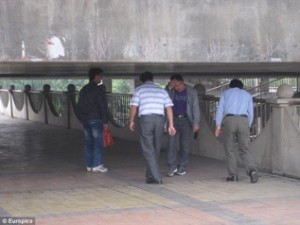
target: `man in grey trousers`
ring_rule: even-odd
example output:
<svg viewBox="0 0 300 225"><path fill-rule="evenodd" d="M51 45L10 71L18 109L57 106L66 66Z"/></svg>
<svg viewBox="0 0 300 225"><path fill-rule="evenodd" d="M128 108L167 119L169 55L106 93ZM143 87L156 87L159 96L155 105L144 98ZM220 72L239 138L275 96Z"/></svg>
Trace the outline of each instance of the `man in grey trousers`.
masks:
<svg viewBox="0 0 300 225"><path fill-rule="evenodd" d="M182 175L186 174L186 168L188 160L189 153L192 147L192 142L193 134L195 135L199 131L200 115L200 110L198 97L198 93L195 89L188 85L184 83L183 77L179 74L173 74L170 79L168 86L166 88L171 98L174 105L173 108L174 126L176 130L176 136L169 136L168 143L168 165L169 169L168 176L178 175ZM178 140L179 142L179 152L178 149Z"/></svg>
<svg viewBox="0 0 300 225"><path fill-rule="evenodd" d="M140 130L140 141L142 152L147 164L146 177L146 183L151 184L162 184L162 178L159 165L159 159L161 144L161 138L164 132L165 116L165 110L169 122L168 131L170 135L175 135L176 132L173 125L173 117L172 108L173 104L167 92L163 89L153 83L153 74L149 72L145 72L140 75L140 80L143 84L136 88L130 102L130 123L129 127L131 131L135 131L135 117L138 111Z"/></svg>
<svg viewBox="0 0 300 225"><path fill-rule="evenodd" d="M250 178L251 183L256 183L258 179L257 169L252 155L249 151L250 135L250 128L253 121L253 97L245 90L243 90L243 82L237 79L232 79L229 85L229 89L222 93L219 103L216 115L216 123L215 136L219 137L221 133L221 126L224 134L224 144L228 166L228 176L225 181L239 181L238 172L238 161L235 152L235 146L238 145L238 151L241 158L246 169L247 174Z"/></svg>

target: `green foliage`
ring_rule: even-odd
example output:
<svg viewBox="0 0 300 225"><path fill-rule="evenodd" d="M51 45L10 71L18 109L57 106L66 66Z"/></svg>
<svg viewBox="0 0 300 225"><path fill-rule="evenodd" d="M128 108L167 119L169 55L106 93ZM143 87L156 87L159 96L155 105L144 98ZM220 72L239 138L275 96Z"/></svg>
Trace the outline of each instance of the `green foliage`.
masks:
<svg viewBox="0 0 300 225"><path fill-rule="evenodd" d="M112 93L117 93L128 94L130 91L130 85L129 80L121 79L113 79L112 82Z"/></svg>
<svg viewBox="0 0 300 225"><path fill-rule="evenodd" d="M155 82L155 84L164 89L166 86L166 84L164 83Z"/></svg>
<svg viewBox="0 0 300 225"><path fill-rule="evenodd" d="M84 85L88 83L88 80L86 79L60 79L56 80L50 79L52 80L41 80L41 82L37 88L39 89L37 90L42 90L44 84L48 84L51 86L51 90L54 91L67 91L67 86L70 84L74 84L75 86L77 91L79 91Z"/></svg>

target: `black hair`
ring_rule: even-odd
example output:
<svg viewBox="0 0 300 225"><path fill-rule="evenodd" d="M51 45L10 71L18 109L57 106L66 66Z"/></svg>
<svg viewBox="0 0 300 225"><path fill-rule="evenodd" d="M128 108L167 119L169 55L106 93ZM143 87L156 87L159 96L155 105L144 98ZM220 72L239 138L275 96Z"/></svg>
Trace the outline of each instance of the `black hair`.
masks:
<svg viewBox="0 0 300 225"><path fill-rule="evenodd" d="M170 81L171 80L183 81L183 79L182 75L176 73L174 74L170 77Z"/></svg>
<svg viewBox="0 0 300 225"><path fill-rule="evenodd" d="M95 76L99 75L104 72L103 71L101 68L91 68L88 73L89 75L89 80L92 81L94 80Z"/></svg>
<svg viewBox="0 0 300 225"><path fill-rule="evenodd" d="M147 81L153 81L153 74L151 72L147 71L143 72L142 74L140 74L139 78L142 83L146 82Z"/></svg>
<svg viewBox="0 0 300 225"><path fill-rule="evenodd" d="M243 89L243 85L244 86L242 81L238 79L235 79L231 80L231 81L229 85L230 88L235 88L236 87L242 89Z"/></svg>

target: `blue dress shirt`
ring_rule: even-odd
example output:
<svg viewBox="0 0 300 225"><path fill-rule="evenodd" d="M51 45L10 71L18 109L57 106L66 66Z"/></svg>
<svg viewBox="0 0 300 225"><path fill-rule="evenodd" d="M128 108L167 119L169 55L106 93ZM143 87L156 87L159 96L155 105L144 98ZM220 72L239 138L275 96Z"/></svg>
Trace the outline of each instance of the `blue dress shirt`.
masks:
<svg viewBox="0 0 300 225"><path fill-rule="evenodd" d="M231 88L222 93L219 103L216 115L216 127L221 126L223 118L228 114L230 114L247 115L249 127L251 127L253 120L253 99L251 95L246 91L235 87L236 88Z"/></svg>

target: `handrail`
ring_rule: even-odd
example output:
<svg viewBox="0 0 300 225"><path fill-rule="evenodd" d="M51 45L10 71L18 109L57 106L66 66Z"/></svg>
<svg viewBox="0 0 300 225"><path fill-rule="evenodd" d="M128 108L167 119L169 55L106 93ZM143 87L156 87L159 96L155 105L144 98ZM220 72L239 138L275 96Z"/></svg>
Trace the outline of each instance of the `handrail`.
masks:
<svg viewBox="0 0 300 225"><path fill-rule="evenodd" d="M257 86L253 87L245 87L245 85L244 85L244 89L246 89L249 93L255 97L262 99L274 98L275 94L269 94L274 92L270 91L270 86L272 86L272 84L279 83L281 84L286 83L290 83L286 80L290 78L286 78L282 77L280 78L276 78L270 81L265 83L261 83ZM222 91L224 87L226 87L231 82L226 82L226 83L210 89L208 89L206 93L217 90L221 90ZM249 82L244 81L248 78L244 79L242 77L244 84L247 83ZM265 89L263 88L268 88L268 91L266 92L262 91ZM294 86L295 91L299 91L297 89L299 88L295 87ZM280 85L276 85L277 87Z"/></svg>
<svg viewBox="0 0 300 225"><path fill-rule="evenodd" d="M123 127L127 126L129 121L130 109L129 105L132 95L128 94L112 94L107 94L109 120L111 124L117 127ZM44 91L37 92L35 91L25 91L26 94L24 103L25 107L18 106L17 109L22 109L23 113L25 110L27 114L24 118L29 119L36 115L28 116L28 109L36 114L40 122L41 118L45 118L46 124L48 120L47 116L51 116L51 121L57 115L51 107L45 107L44 110L40 110L42 105L45 106L47 100L49 105L55 104L49 96L48 100L45 95ZM251 136L253 140L261 132L270 116L271 108L264 99L254 99L254 122L251 128ZM65 124L62 120L70 120L69 116L72 115L73 121L76 114L76 110L77 104L76 99L78 96L78 92L68 92L54 92L53 94L62 96L63 98L58 97L59 99L63 99L63 101L59 103L67 111L60 115L55 119L61 121L61 124ZM202 96L198 98L203 117L205 117L209 124L212 130L215 128L215 120L216 112L219 102L219 97L209 96ZM5 113L13 117L15 112L13 111L16 107L9 107L4 103L16 104L12 101L13 93L7 90L0 90L1 96L0 111ZM24 95L16 95L15 98L24 97ZM12 91L20 94L23 91ZM51 90L48 94L52 94ZM5 92L8 96L4 96Z"/></svg>
<svg viewBox="0 0 300 225"><path fill-rule="evenodd" d="M15 108L20 112L15 112L19 115L27 114L22 117L28 119L35 117L37 121L43 120L47 125L50 117L61 121L60 124L66 124L62 121L67 119L70 122L70 115L76 116L77 112L77 107L78 91L71 91L63 92L46 90L42 91L20 90L8 90L0 89L0 98L1 96L0 107L1 111L7 113L10 109L10 116L14 117L15 114L14 109ZM108 119L111 123L113 125L117 127L124 127L128 125L130 112L129 103L131 98L131 94L113 94L107 93L108 103ZM15 107L7 107L9 103L14 105ZM63 116L67 116L69 118L62 118ZM63 113L66 109L67 113ZM29 115L29 111L32 113ZM73 110L73 113L69 112Z"/></svg>
<svg viewBox="0 0 300 225"><path fill-rule="evenodd" d="M260 133L265 126L269 118L270 118L271 108L270 104L267 104L265 100L263 99L253 99L254 104L254 116L253 123L250 129L251 140L254 140ZM220 97L208 96L204 96L200 98L200 106L202 113L208 122L209 125L212 131L214 130L216 125L215 121L216 113L219 102Z"/></svg>
<svg viewBox="0 0 300 225"><path fill-rule="evenodd" d="M221 89L223 87L228 86L230 82L226 82L226 83L220 85L213 88L208 89L207 92L213 91L219 89Z"/></svg>

